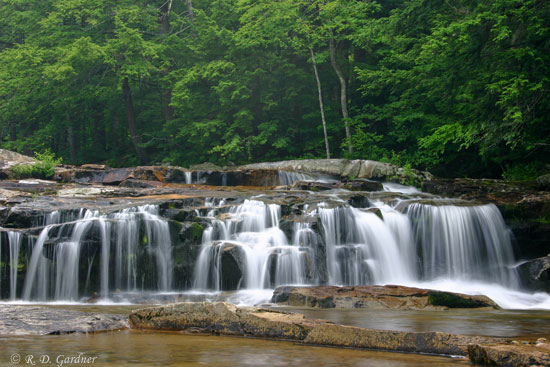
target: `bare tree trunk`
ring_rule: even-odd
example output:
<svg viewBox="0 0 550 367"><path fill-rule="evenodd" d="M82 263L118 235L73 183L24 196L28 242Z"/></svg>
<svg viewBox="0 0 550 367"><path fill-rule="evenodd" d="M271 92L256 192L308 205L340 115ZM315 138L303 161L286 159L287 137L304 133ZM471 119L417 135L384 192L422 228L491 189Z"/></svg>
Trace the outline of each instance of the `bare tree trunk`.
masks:
<svg viewBox="0 0 550 367"><path fill-rule="evenodd" d="M169 19L172 7L173 0L167 0L161 9L162 15L159 20L160 26L159 32L162 34L168 34L170 31ZM171 104L172 95L172 91L169 87L163 94L163 102L166 101L165 108L165 121L173 120L174 114L174 110ZM171 69L169 66L165 73L168 74L170 73Z"/></svg>
<svg viewBox="0 0 550 367"><path fill-rule="evenodd" d="M160 19L160 33L168 33L170 29L169 19L172 7L173 1L174 0L167 0L163 6L162 5L161 12L163 13Z"/></svg>
<svg viewBox="0 0 550 367"><path fill-rule="evenodd" d="M128 78L124 78L122 87L124 96L129 130L130 130L131 138L134 148L139 159L143 164L146 160L146 156L144 150L139 146L140 142L140 138L138 134L136 122L134 114L132 98L131 91Z"/></svg>
<svg viewBox="0 0 550 367"><path fill-rule="evenodd" d="M349 123L349 115L347 105L347 88L346 81L342 72L336 62L335 56L335 52L334 39L331 37L329 40L329 49L331 65L336 73L340 82L340 100L346 135L348 142L348 151L351 156L353 152L352 138Z"/></svg>
<svg viewBox="0 0 550 367"><path fill-rule="evenodd" d="M76 163L76 142L74 128L72 124L69 119L69 116L67 115L68 126L67 127L67 139L69 144L70 152L70 158L72 164Z"/></svg>
<svg viewBox="0 0 550 367"><path fill-rule="evenodd" d="M312 48L310 48L311 57L315 76L317 84L319 103L320 110L324 135L326 154L327 159L330 159L330 153L327 129L323 103L322 92L321 82L319 76L316 61L314 52Z"/></svg>
<svg viewBox="0 0 550 367"><path fill-rule="evenodd" d="M188 12L188 16L190 21L193 22L195 17L193 9L192 0L186 0L186 4Z"/></svg>
<svg viewBox="0 0 550 367"><path fill-rule="evenodd" d="M17 132L16 123L13 121L12 120L9 124L9 131L10 141L14 141L17 140Z"/></svg>
<svg viewBox="0 0 550 367"><path fill-rule="evenodd" d="M190 21L192 26L191 31L194 38L197 38L197 35L195 30L193 26L194 26L194 22L195 16L193 8L192 0L186 0L186 2L188 17Z"/></svg>

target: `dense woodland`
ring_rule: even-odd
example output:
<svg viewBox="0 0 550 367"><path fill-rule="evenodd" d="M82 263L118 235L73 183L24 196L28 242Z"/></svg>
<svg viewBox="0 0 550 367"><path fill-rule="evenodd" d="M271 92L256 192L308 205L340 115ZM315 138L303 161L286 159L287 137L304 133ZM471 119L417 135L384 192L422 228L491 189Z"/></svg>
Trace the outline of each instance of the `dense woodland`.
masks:
<svg viewBox="0 0 550 367"><path fill-rule="evenodd" d="M186 166L207 161L222 165L301 158L355 158L379 160L427 169L444 176L483 176L519 179L538 175L547 169L550 146L550 1L544 0L268 0L0 0L0 147L25 153L50 151L70 164L101 162L114 166L163 163Z"/></svg>

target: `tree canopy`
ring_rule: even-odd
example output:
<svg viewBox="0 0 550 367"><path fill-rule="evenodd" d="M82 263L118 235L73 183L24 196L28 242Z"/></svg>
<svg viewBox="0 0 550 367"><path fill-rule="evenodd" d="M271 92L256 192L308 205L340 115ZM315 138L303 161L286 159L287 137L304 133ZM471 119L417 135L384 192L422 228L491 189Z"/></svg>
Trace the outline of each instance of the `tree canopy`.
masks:
<svg viewBox="0 0 550 367"><path fill-rule="evenodd" d="M393 0L387 1L349 0L3 0L0 5L0 146L27 154L50 150L69 164L103 162L113 166L166 163L185 166L208 161L222 165L288 159L333 157L371 159L428 169L443 176L479 176L521 178L542 173L550 155L550 3L545 0Z"/></svg>

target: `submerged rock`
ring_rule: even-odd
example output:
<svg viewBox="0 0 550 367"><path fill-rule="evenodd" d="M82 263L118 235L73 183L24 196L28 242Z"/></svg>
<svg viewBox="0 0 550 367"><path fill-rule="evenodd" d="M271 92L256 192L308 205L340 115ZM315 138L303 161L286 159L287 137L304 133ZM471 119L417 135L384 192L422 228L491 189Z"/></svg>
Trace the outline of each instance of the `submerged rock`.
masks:
<svg viewBox="0 0 550 367"><path fill-rule="evenodd" d="M129 317L131 327L142 329L171 330L182 330L189 333L205 333L219 335L232 335L282 339L300 341L307 344L362 348L421 353L429 353L451 355L466 355L468 343L495 343L504 341L498 338L466 336L435 332L405 332L376 330L333 324L325 320L307 319L304 315L254 307L240 307L224 302L209 303L205 302L196 303L188 302L142 309L133 311Z"/></svg>
<svg viewBox="0 0 550 367"><path fill-rule="evenodd" d="M128 324L124 316L120 315L100 314L95 314L58 308L54 308L34 306L6 305L0 305L0 335L52 335L78 333L85 333L116 330L124 329L128 328Z"/></svg>
<svg viewBox="0 0 550 367"><path fill-rule="evenodd" d="M472 363L487 366L517 367L540 366L550 366L550 344L546 343L539 343L535 345L531 344L526 344L512 345L508 344L502 345L485 345L473 344L468 346L468 355Z"/></svg>
<svg viewBox="0 0 550 367"><path fill-rule="evenodd" d="M272 302L280 304L302 307L337 308L376 308L409 309L452 308L480 308L484 307L499 308L492 300L485 296L473 296L455 293L389 285L387 286L350 286L346 287L330 286L297 287L287 286L277 288L274 292Z"/></svg>

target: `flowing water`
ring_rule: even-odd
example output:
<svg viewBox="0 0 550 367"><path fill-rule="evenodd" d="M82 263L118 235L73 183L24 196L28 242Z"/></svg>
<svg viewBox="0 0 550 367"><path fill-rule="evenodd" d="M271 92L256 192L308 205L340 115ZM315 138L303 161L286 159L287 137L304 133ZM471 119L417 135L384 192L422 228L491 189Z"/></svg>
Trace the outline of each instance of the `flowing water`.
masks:
<svg viewBox="0 0 550 367"><path fill-rule="evenodd" d="M194 210L195 219L205 226L200 247L197 252L191 279L186 283L174 278L173 241L170 226L157 205L144 205L106 214L93 210L55 211L47 214L35 224L44 228L35 236L23 237L19 231L8 231L7 245L0 247L9 252L8 265L0 269L0 276L9 278L9 299L29 301L78 301L86 297L125 300L120 294L134 294L178 292L191 290L207 294L230 290L240 290L246 302L268 302L271 289L283 285L308 285L323 284L348 285L371 284L395 284L475 294L486 294L504 308L528 308L550 309L550 294L522 291L512 247L511 234L495 205L477 205L449 200L422 200L405 196L384 202L371 199L364 208L353 207L329 193L326 201L294 206L291 215L282 216L282 206L261 197L252 198L235 203L221 199L206 199L204 207ZM27 249L25 282L18 282L18 263L22 246ZM402 186L386 185L388 191L406 191ZM305 178L285 176L288 180Z"/></svg>

